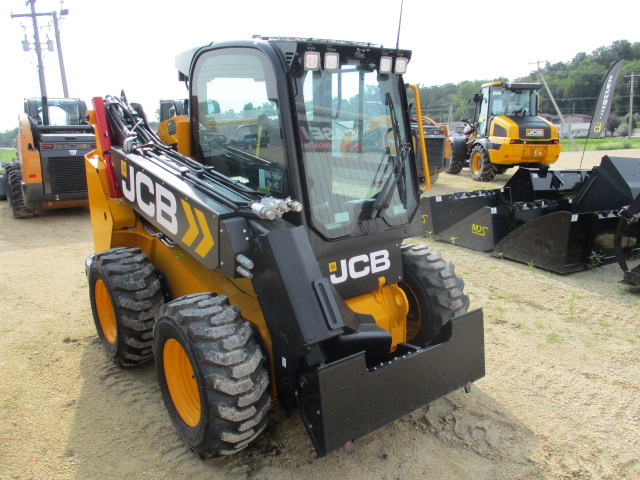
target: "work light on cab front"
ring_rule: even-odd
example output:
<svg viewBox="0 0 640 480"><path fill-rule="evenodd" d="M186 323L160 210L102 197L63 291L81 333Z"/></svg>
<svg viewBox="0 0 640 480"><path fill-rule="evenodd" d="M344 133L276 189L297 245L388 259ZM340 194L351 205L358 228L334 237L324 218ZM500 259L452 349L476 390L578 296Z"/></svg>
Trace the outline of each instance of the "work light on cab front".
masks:
<svg viewBox="0 0 640 480"><path fill-rule="evenodd" d="M324 58L324 69L327 71L336 71L340 68L339 58L339 54L336 52L326 52Z"/></svg>
<svg viewBox="0 0 640 480"><path fill-rule="evenodd" d="M320 53L316 51L306 51L304 57L304 66L305 70L316 71L320 69Z"/></svg>
<svg viewBox="0 0 640 480"><path fill-rule="evenodd" d="M401 75L405 73L406 73L408 64L408 59L404 57L397 57L395 63L395 68L394 72L397 74Z"/></svg>
<svg viewBox="0 0 640 480"><path fill-rule="evenodd" d="M393 61L392 57L386 56L382 56L380 59L379 73L382 74L387 74L391 73Z"/></svg>

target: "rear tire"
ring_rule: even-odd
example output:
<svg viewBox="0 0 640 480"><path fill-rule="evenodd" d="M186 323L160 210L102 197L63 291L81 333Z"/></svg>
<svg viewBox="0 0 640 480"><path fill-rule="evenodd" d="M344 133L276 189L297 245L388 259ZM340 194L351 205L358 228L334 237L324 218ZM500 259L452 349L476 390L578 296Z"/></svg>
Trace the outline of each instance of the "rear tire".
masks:
<svg viewBox="0 0 640 480"><path fill-rule="evenodd" d="M2 180L2 181L4 185L4 194L0 193L0 201L2 201L7 200L8 190L7 185L8 187L8 172L10 169L10 164L2 164L0 161L0 168L4 168L4 176Z"/></svg>
<svg viewBox="0 0 640 480"><path fill-rule="evenodd" d="M137 248L115 248L96 255L90 267L88 276L90 293L90 301L97 333L108 355L121 367L135 366L153 359L153 329L156 313L164 301L158 276L146 255Z"/></svg>
<svg viewBox="0 0 640 480"><path fill-rule="evenodd" d="M26 207L24 202L24 198L21 185L22 183L22 175L18 165L6 166L5 176L6 180L6 187L8 199L12 212L14 218L19 219L24 219L34 217L34 212Z"/></svg>
<svg viewBox="0 0 640 480"><path fill-rule="evenodd" d="M488 152L480 144L473 147L470 158L471 178L476 181L481 181L485 182L493 180L497 172L495 165L491 163Z"/></svg>
<svg viewBox="0 0 640 480"><path fill-rule="evenodd" d="M156 373L164 403L179 434L194 452L204 459L235 453L243 449L258 436L267 425L270 405L269 377L264 364L264 355L254 336L252 326L241 317L237 306L230 306L227 297L208 293L186 295L168 303L160 309L154 332L154 345Z"/></svg>
<svg viewBox="0 0 640 480"><path fill-rule="evenodd" d="M443 259L440 251L430 250L424 245L402 244L403 280L399 285L405 293L409 302L409 313L407 317L407 343L420 347L436 342L443 328L453 317L466 313L469 306L469 298L464 293L464 282L460 277L455 275L455 268L452 263Z"/></svg>
<svg viewBox="0 0 640 480"><path fill-rule="evenodd" d="M458 174L462 171L464 164L466 144L465 138L453 138L450 143L450 156L449 165L445 173L452 174Z"/></svg>

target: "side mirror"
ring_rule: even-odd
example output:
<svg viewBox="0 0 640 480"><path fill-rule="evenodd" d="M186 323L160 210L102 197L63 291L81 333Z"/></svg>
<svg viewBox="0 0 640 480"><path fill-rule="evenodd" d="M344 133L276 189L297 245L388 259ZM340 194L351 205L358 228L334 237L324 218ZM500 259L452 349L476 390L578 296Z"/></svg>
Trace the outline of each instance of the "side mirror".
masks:
<svg viewBox="0 0 640 480"><path fill-rule="evenodd" d="M474 94L473 100L475 103L479 103L481 102L483 97L481 93L478 93Z"/></svg>

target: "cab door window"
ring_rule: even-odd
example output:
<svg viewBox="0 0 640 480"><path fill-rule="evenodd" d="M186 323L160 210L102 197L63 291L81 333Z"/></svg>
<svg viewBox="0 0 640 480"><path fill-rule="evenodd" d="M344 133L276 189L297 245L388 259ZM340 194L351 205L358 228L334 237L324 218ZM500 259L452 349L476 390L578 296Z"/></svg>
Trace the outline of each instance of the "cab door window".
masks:
<svg viewBox="0 0 640 480"><path fill-rule="evenodd" d="M286 158L282 137L274 70L263 53L249 48L232 48L208 51L198 58L195 68L192 88L193 104L192 119L197 155L204 164L212 166L218 171L256 190L282 197L290 196Z"/></svg>

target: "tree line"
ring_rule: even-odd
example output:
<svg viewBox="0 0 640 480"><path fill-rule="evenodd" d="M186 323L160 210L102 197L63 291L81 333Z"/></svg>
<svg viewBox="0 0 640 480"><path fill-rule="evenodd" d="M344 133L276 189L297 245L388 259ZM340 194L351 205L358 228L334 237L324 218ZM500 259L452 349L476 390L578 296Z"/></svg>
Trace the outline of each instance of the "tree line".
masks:
<svg viewBox="0 0 640 480"><path fill-rule="evenodd" d="M17 128L10 130L6 130L0 133L0 147L5 148L15 148L15 139L18 133L18 128Z"/></svg>
<svg viewBox="0 0 640 480"><path fill-rule="evenodd" d="M589 54L580 51L570 62L546 63L541 69L532 71L529 75L512 80L516 82L539 82L539 74L543 75L563 115L575 113L592 115L603 80L609 69L620 57L626 60L622 67L614 95L610 119L606 129L612 131L620 126L621 130L628 123L630 87L628 74L633 71L640 72L640 42L631 43L626 40L616 40L611 45L599 47ZM479 92L482 84L493 81L509 81L504 77L487 79L466 80L456 84L450 83L434 86L422 86L418 84L423 112L438 122L447 122L451 111L453 120L459 120L461 116L473 116L474 103L468 101ZM556 114L555 108L544 87L540 94L540 113L549 114ZM0 147L14 147L18 129L0 131ZM640 85L635 86L634 111L640 111ZM640 115L636 112L633 126L635 127ZM640 81L640 74L635 77Z"/></svg>
<svg viewBox="0 0 640 480"><path fill-rule="evenodd" d="M630 88L629 84L630 78L625 76L633 71L640 72L640 42L632 43L626 40L618 40L607 46L600 47L589 54L580 51L570 62L548 63L526 76L511 80L517 82L539 82L539 74L543 75L563 115L575 113L592 115L603 80L610 67L620 58L626 59L621 70L613 99L611 114L611 131L620 123L628 122ZM493 81L508 81L507 77L496 78L464 81L457 84L450 83L436 86L418 86L424 114L439 122L446 122L451 111L454 121L463 116L473 115L474 104L468 101L479 91L482 84ZM544 87L540 95L540 113L556 114L555 108ZM636 85L634 92L634 111L640 110L640 85ZM636 75L637 81L640 76Z"/></svg>

